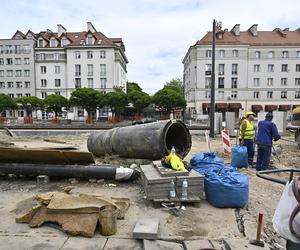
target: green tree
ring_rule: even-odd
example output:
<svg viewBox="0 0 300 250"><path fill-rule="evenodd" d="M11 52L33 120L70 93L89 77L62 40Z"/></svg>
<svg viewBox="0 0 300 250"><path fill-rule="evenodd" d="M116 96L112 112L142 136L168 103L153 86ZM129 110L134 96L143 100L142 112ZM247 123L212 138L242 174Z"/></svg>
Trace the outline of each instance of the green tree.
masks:
<svg viewBox="0 0 300 250"><path fill-rule="evenodd" d="M183 108L186 106L186 102L183 96L178 92L171 88L167 87L166 87L156 92L152 99L154 103L154 104L166 110L167 113L170 114L173 108Z"/></svg>
<svg viewBox="0 0 300 250"><path fill-rule="evenodd" d="M52 94L48 96L44 99L44 102L45 106L48 111L53 111L55 114L55 119L60 111L61 112L62 112L62 108L64 107L68 108L69 104L68 99L60 95Z"/></svg>
<svg viewBox="0 0 300 250"><path fill-rule="evenodd" d="M37 109L42 107L42 100L35 96L21 96L17 101L17 103L20 103L25 111L26 112L26 116L31 117L32 115L32 111L37 110Z"/></svg>
<svg viewBox="0 0 300 250"><path fill-rule="evenodd" d="M106 94L106 104L111 108L113 115L119 115L123 112L125 108L128 104L128 100L127 96L128 95L123 92L110 92Z"/></svg>
<svg viewBox="0 0 300 250"><path fill-rule="evenodd" d="M14 100L10 97L9 96L4 94L0 94L0 116L2 116L2 113L7 110L16 109L17 107L15 100Z"/></svg>
<svg viewBox="0 0 300 250"><path fill-rule="evenodd" d="M137 90L133 90L128 93L128 98L129 102L131 102L136 109L138 115L140 115L141 112L143 108L147 107L151 102L151 98L147 93Z"/></svg>
<svg viewBox="0 0 300 250"><path fill-rule="evenodd" d="M75 91L71 93L70 101L70 105L80 107L86 110L88 114L88 119L90 120L92 119L91 114L91 112L96 111L97 108L101 108L105 106L106 102L105 101L105 97L103 94L96 90L91 88L80 88L75 90Z"/></svg>
<svg viewBox="0 0 300 250"><path fill-rule="evenodd" d="M180 94L184 96L184 86L181 78L174 78L170 81L165 83L165 87L168 87L174 90L179 92Z"/></svg>
<svg viewBox="0 0 300 250"><path fill-rule="evenodd" d="M129 93L134 90L141 91L142 91L142 89L138 84L138 83L133 82L129 82L127 81L126 85L127 93Z"/></svg>

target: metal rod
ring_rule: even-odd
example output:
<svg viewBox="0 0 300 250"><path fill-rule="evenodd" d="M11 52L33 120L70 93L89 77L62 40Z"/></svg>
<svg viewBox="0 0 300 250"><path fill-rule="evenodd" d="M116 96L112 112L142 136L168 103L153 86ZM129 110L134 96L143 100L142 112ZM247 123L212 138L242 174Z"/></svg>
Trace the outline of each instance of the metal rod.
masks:
<svg viewBox="0 0 300 250"><path fill-rule="evenodd" d="M216 20L213 20L213 24L212 41L212 62L211 81L211 94L210 113L210 137L213 138L214 138L214 130L215 117L214 119L215 111L215 48L216 40L215 42L216 34Z"/></svg>
<svg viewBox="0 0 300 250"><path fill-rule="evenodd" d="M288 181L290 182L293 178L294 173L300 173L300 169L275 169L271 170L265 170L256 172L256 175L261 178L267 180L271 181L276 183L285 185L287 182ZM269 176L268 174L277 173L281 173L283 172L290 172L290 175L289 180L282 180L275 178Z"/></svg>

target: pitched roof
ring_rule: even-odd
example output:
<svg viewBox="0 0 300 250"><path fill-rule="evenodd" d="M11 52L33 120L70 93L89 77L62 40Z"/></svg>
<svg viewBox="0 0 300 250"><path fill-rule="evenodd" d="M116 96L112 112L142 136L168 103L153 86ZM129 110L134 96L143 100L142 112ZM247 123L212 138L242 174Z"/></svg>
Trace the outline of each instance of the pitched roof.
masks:
<svg viewBox="0 0 300 250"><path fill-rule="evenodd" d="M300 30L292 31L276 29L272 31L257 31L257 36L253 36L249 31L242 31L239 36L235 36L232 32L228 31L223 31L223 39L216 39L216 44L223 45L229 45L233 44L238 45L264 46L300 46ZM212 43L212 32L208 32L201 40L197 41L195 45L207 45Z"/></svg>

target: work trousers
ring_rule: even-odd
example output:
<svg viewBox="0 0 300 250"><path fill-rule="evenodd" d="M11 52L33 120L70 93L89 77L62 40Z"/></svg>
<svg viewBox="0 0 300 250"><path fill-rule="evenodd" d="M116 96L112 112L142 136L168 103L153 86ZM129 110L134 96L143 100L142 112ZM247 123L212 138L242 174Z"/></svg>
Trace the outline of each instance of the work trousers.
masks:
<svg viewBox="0 0 300 250"><path fill-rule="evenodd" d="M268 169L270 161L272 150L272 146L263 145L259 145L258 143L257 157L257 161L256 170L259 171Z"/></svg>
<svg viewBox="0 0 300 250"><path fill-rule="evenodd" d="M246 146L247 147L248 161L249 166L252 166L253 162L254 154L254 144L253 140L248 139L244 139L244 142L242 146Z"/></svg>

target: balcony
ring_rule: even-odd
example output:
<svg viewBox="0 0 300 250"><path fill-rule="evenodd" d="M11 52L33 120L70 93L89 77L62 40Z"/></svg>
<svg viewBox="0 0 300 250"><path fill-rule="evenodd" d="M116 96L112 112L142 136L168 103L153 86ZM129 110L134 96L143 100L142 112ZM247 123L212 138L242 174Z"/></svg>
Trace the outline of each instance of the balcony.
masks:
<svg viewBox="0 0 300 250"><path fill-rule="evenodd" d="M66 61L66 54L36 54L36 60L37 62L50 61Z"/></svg>

